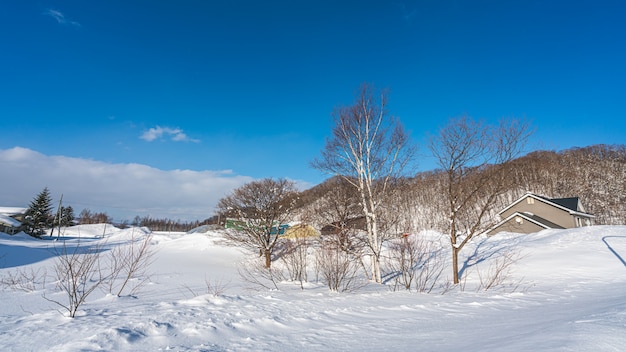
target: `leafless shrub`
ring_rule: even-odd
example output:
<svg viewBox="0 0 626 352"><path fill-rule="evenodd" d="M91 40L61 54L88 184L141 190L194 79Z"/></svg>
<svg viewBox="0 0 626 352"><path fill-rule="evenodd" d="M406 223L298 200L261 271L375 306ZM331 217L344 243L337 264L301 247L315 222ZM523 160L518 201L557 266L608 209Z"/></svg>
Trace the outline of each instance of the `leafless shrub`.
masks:
<svg viewBox="0 0 626 352"><path fill-rule="evenodd" d="M0 277L0 287L1 287L17 291L30 292L37 291L38 287L45 288L45 281L47 273L46 270L41 268L36 270L32 268L27 269L18 268L8 272Z"/></svg>
<svg viewBox="0 0 626 352"><path fill-rule="evenodd" d="M184 284L181 286L191 293L192 297L196 297L200 295L195 291L188 285L186 284Z"/></svg>
<svg viewBox="0 0 626 352"><path fill-rule="evenodd" d="M214 297L221 296L225 293L228 288L229 283L225 282L221 279L217 280L210 280L206 278L205 277L205 281L206 289L207 293L213 295Z"/></svg>
<svg viewBox="0 0 626 352"><path fill-rule="evenodd" d="M212 280L205 278L206 293L216 297L220 296L224 294L228 288L229 282L225 282L221 279L217 280ZM192 288L187 285L182 286L187 289L193 296L193 297L197 297L199 295Z"/></svg>
<svg viewBox="0 0 626 352"><path fill-rule="evenodd" d="M318 250L329 249L337 250L341 251L357 265L362 271L365 277L369 278L372 277L372 273L368 268L369 264L367 258L371 258L371 254L367 247L367 236L365 232L350 228L345 228L338 232L333 234L329 234L323 237ZM316 273L319 277L320 271L318 267ZM316 253L316 259L318 256ZM316 279L319 280L318 276Z"/></svg>
<svg viewBox="0 0 626 352"><path fill-rule="evenodd" d="M155 252L151 246L152 235L148 234L142 237L136 235L133 229L129 244L121 244L111 249L108 256L110 262L109 275L102 275L107 278L106 282L108 286L109 293L114 293L119 297L133 280L137 279L129 290L130 295L136 294L141 287L149 280L148 269L153 260Z"/></svg>
<svg viewBox="0 0 626 352"><path fill-rule="evenodd" d="M392 289L396 290L401 287L407 290L412 290L429 293L438 287L442 287L441 278L445 267L445 263L442 257L442 247L435 244L435 243L416 236L406 236L390 243L389 254L387 262L393 278L393 284Z"/></svg>
<svg viewBox="0 0 626 352"><path fill-rule="evenodd" d="M308 252L310 248L310 240L303 236L296 235L295 238L286 240L283 243L280 254L280 258L288 272L290 280L299 283L301 289L304 289L304 282L308 282L308 276L307 272L308 264Z"/></svg>
<svg viewBox="0 0 626 352"><path fill-rule="evenodd" d="M443 271L446 267L442 255L442 251L432 252L432 257L427 260L422 266L419 271L419 273L415 279L414 289L418 292L424 292L429 293L436 289L443 294L448 290L447 286L448 282L441 282Z"/></svg>
<svg viewBox="0 0 626 352"><path fill-rule="evenodd" d="M446 278L444 282L442 284L439 289L439 293L442 295L446 294L454 290L459 288L459 285L454 284L449 278Z"/></svg>
<svg viewBox="0 0 626 352"><path fill-rule="evenodd" d="M243 280L251 285L249 288L255 290L265 289L272 290L279 290L278 283L285 280L285 276L282 268L278 265L267 267L263 264L255 260L247 261L241 263L238 269L238 273Z"/></svg>
<svg viewBox="0 0 626 352"><path fill-rule="evenodd" d="M75 247L69 250L64 241L62 247L56 250L56 258L54 268L54 272L57 283L57 287L67 296L67 302L65 303L42 296L47 300L56 304L68 311L70 317L74 318L78 309L86 300L89 295L103 283L106 278L102 276L100 268L101 246L96 246L90 249L83 249L79 244Z"/></svg>
<svg viewBox="0 0 626 352"><path fill-rule="evenodd" d="M512 268L514 264L518 262L522 257L519 251L512 250L506 252L499 256L493 259L486 271L477 270L477 274L480 282L477 288L477 291L484 291L496 289L514 292L520 288L521 283L521 279L518 281L511 281Z"/></svg>
<svg viewBox="0 0 626 352"><path fill-rule="evenodd" d="M110 250L107 259L110 265L106 266L102 263L103 244L98 244L90 248L82 247L78 242L74 248L69 250L64 240L61 248L55 248L55 256L54 275L57 286L67 297L67 303L42 296L47 300L56 304L68 311L70 317L74 317L78 309L92 292L102 285L107 285L110 293L115 292L118 297L129 287L129 294L134 294L150 278L146 275L147 270L153 259L154 252L150 246L151 240L151 234L140 238L133 233L129 243L117 245ZM140 279L130 287L129 286L135 279Z"/></svg>
<svg viewBox="0 0 626 352"><path fill-rule="evenodd" d="M387 258L387 266L393 278L393 290L395 291L400 287L410 291L417 272L416 267L418 263L422 262L427 255L424 250L422 241L405 236L401 239L391 242L389 246L389 254Z"/></svg>
<svg viewBox="0 0 626 352"><path fill-rule="evenodd" d="M357 258L342 250L339 246L333 245L333 242L323 242L316 253L316 268L319 273L330 290L337 292L352 292L366 285L368 282L358 275L359 267Z"/></svg>

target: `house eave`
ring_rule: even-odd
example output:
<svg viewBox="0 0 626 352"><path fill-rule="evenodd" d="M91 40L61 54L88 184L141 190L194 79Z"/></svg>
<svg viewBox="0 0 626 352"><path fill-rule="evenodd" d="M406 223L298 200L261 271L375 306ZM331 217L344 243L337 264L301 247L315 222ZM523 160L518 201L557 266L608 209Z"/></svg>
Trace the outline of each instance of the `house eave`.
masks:
<svg viewBox="0 0 626 352"><path fill-rule="evenodd" d="M582 212L575 211L566 207L562 206L559 204L553 202L546 198L536 195L532 192L528 192L522 196L514 202L497 213L497 215L500 215L508 210L528 197L531 197L544 203L550 205L559 209L567 212L572 215L577 215L590 218L595 218L594 215Z"/></svg>
<svg viewBox="0 0 626 352"><path fill-rule="evenodd" d="M574 215L590 218L595 218L595 216L591 214L580 212L570 210L569 213L569 214Z"/></svg>

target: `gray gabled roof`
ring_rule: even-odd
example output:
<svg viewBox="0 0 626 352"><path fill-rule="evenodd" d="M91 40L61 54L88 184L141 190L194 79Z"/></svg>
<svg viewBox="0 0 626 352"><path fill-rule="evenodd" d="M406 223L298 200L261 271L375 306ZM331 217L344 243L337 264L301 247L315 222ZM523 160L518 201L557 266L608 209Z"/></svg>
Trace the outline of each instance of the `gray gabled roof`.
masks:
<svg viewBox="0 0 626 352"><path fill-rule="evenodd" d="M570 213L589 218L595 218L595 216L591 214L584 212L584 209L578 210L579 200L577 197L567 198L560 198L552 199L534 194L530 192L528 192L511 204L500 211L497 215L500 215L518 203L522 201L528 197L531 197L550 205L566 211ZM567 206L573 206L571 208Z"/></svg>
<svg viewBox="0 0 626 352"><path fill-rule="evenodd" d="M546 198L548 200L561 206L574 211L579 212L584 212L584 210L579 209L579 198L577 197L570 197L568 198L554 198L550 199Z"/></svg>

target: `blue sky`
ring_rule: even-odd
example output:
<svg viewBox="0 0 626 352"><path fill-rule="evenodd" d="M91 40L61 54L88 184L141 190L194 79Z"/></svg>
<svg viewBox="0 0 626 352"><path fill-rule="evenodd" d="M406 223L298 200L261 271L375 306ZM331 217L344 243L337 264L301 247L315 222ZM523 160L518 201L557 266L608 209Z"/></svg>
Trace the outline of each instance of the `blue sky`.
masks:
<svg viewBox="0 0 626 352"><path fill-rule="evenodd" d="M536 129L531 148L556 150L598 144L622 144L626 142L626 5L621 1L298 1L89 1L9 0L0 4L0 156L0 183L22 186L4 186L0 194L7 206L26 204L46 185L57 195L74 192L70 200L94 210L107 207L117 218L136 213L185 218L202 218L224 193L243 182L264 177L288 177L307 187L328 177L309 167L310 161L318 155L331 128L331 113L336 106L350 104L359 85L364 81L389 90L389 111L405 125L424 154L427 133L433 133L450 118L464 114L494 122L503 117L526 117ZM105 197L85 197L94 188L117 194L99 181L98 172L109 175L132 164L143 171L115 181L137 200L114 204ZM201 195L207 203L192 209L181 202L174 214L165 203L151 208L139 201L160 192L163 199L185 192ZM192 186L206 182L209 173L219 188L208 193ZM145 180L154 177L168 186L145 187ZM435 167L425 155L418 166L424 171ZM181 172L196 176L198 181L176 179ZM81 192L75 185L84 183L86 175L94 176ZM50 169L70 179L51 178ZM131 191L141 183L142 192Z"/></svg>

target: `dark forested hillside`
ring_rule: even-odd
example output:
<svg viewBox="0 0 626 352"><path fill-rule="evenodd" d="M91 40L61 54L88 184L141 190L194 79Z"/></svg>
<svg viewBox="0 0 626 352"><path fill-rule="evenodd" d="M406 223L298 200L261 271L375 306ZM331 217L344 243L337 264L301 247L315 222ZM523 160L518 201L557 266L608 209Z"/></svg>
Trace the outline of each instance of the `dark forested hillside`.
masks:
<svg viewBox="0 0 626 352"><path fill-rule="evenodd" d="M495 213L528 191L551 198L579 197L587 212L596 215L595 223L610 225L626 224L626 145L595 145L587 147L570 149L562 151L536 151L515 160L513 171L510 175L516 186L500 197L491 211L491 222L495 221ZM395 185L400 188L395 194L394 204L389 206L390 211L402 214L396 231L444 230L447 225L447 214L444 206L445 198L441 191L443 184L443 173L437 170L420 173ZM339 186L336 179L330 179L323 184L304 192L301 199L307 214L315 213L321 202L327 203L333 196L330 190ZM327 183L333 183L333 187L328 187Z"/></svg>
<svg viewBox="0 0 626 352"><path fill-rule="evenodd" d="M596 223L609 225L626 224L626 145L595 145L588 147L571 149L560 152L552 152L548 151L534 152L516 161L518 173L515 177L522 187L533 192L555 198L566 197L579 197L588 212L596 215Z"/></svg>

